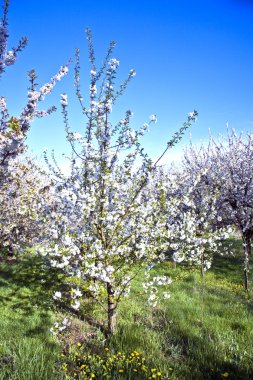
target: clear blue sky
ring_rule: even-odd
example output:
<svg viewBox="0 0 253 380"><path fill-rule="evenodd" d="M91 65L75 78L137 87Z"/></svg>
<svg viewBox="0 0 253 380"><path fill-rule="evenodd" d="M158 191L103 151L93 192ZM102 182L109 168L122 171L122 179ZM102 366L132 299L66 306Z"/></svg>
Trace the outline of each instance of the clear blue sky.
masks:
<svg viewBox="0 0 253 380"><path fill-rule="evenodd" d="M110 40L115 40L117 44L114 56L120 60L119 76L123 79L130 69L134 68L137 73L113 114L115 118L120 118L123 110L130 109L134 112L132 126L137 128L143 124L153 112L158 115L158 123L143 143L149 153L155 158L163 148L167 140L186 118L187 113L196 108L199 113L198 121L192 129L192 139L196 142L207 139L209 127L214 135L225 132L227 122L238 131L252 129L253 109L253 1L241 0L198 0L138 0L134 1L126 0L89 1L83 0L11 0L9 16L10 48L22 36L28 36L29 44L14 66L8 68L0 84L0 95L7 96L10 112L17 115L23 104L27 86L26 73L29 69L35 68L39 76L38 80L40 84L48 80L69 58L74 57L74 48L81 48L83 91L87 90L89 72L85 31L86 26L90 26L93 32L95 49L100 63ZM59 106L56 114L33 123L28 139L29 147L39 156L44 147L55 148L58 153L65 151L64 130L59 105L60 93L65 92L73 99L70 117L74 131L82 131L82 126L75 102L72 64L70 73L56 88L44 104ZM170 154L175 156L180 147Z"/></svg>

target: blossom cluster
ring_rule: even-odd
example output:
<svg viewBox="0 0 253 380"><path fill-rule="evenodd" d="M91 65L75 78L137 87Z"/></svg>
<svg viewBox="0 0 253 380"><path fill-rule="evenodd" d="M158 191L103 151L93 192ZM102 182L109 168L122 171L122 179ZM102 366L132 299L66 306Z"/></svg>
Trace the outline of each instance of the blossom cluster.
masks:
<svg viewBox="0 0 253 380"><path fill-rule="evenodd" d="M61 333L68 328L71 324L71 322L66 318L65 318L60 322L55 322L53 326L53 327L50 328L50 332L54 335L60 334Z"/></svg>
<svg viewBox="0 0 253 380"><path fill-rule="evenodd" d="M157 304L158 296L157 298L158 288L160 287L164 288L171 284L173 282L172 281L169 277L165 276L157 276L152 278L152 280L143 283L143 286L145 293L149 294L148 301L148 305L155 307ZM163 292L163 298L166 299L170 298L170 294L166 292Z"/></svg>
<svg viewBox="0 0 253 380"><path fill-rule="evenodd" d="M8 34L8 21L7 17L8 13L9 2L8 0L4 0L3 12L3 16L0 19L0 78L3 73L4 73L6 65L7 66L9 66L14 64L17 58L17 53L23 50L25 47L27 43L27 39L28 38L24 37L19 41L18 46L8 51L7 48L7 43L9 35Z"/></svg>

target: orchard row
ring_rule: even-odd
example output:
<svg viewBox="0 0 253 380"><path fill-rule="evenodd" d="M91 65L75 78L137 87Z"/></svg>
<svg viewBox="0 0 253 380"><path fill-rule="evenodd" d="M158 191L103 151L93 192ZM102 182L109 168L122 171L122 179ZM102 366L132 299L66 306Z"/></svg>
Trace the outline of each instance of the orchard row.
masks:
<svg viewBox="0 0 253 380"><path fill-rule="evenodd" d="M68 94L61 95L61 104L66 136L72 152L69 162L69 173L64 173L54 158L50 161L45 153L48 170L43 170L37 161L27 153L26 139L32 121L38 117L44 117L55 111L55 107L39 111L38 106L54 87L68 72L68 65L62 66L46 85L39 86L35 83L36 75L33 69L29 74L30 85L26 105L19 116L11 116L8 111L5 96L0 96L0 246L9 254L33 246L45 260L45 265L58 268L66 275L68 287L63 291L56 291L53 297L56 301L67 300L74 313L78 313L83 297L91 297L105 308L107 316L107 337L114 333L117 320L117 312L120 301L130 293L132 280L139 274L141 268L145 271L146 281L142 284L151 308L164 298L169 298L168 288L172 280L165 276L153 278L151 269L165 260L172 259L176 262L186 261L201 268L202 274L211 266L213 253L219 251L223 241L235 228L241 233L244 246L244 288L249 289L249 260L253 230L253 186L252 181L253 147L251 134L237 136L234 131L227 131L226 137L215 140L211 137L208 145L198 149L191 144L186 152L179 168L160 166L161 158L180 141L183 135L197 117L197 111L189 112L186 121L165 145L164 150L156 161L152 161L141 146L141 138L157 120L154 114L137 131L130 126L132 112L128 110L117 123L112 123L111 112L117 100L124 92L136 72L132 69L119 87L115 85L118 72L119 61L113 57L115 42L111 43L101 66L97 66L91 32L87 29L90 69L90 84L88 90L88 103L84 104L81 86L79 51L75 54L75 88L86 125L82 133L72 131L68 122ZM7 27L8 1L4 1L4 11L0 26L0 75L4 74L6 67L15 63L17 55L26 45L26 38L21 39L17 48L7 51L8 34ZM68 326L69 322L66 318L51 329L55 334Z"/></svg>

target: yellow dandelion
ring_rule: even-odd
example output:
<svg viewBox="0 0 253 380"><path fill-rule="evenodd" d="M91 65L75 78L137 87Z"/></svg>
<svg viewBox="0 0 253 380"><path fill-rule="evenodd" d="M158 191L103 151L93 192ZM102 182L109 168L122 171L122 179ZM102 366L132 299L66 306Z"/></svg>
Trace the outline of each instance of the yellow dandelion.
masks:
<svg viewBox="0 0 253 380"><path fill-rule="evenodd" d="M161 372L157 372L157 376L161 377L162 376Z"/></svg>
<svg viewBox="0 0 253 380"><path fill-rule="evenodd" d="M77 344L78 347L81 347L81 343L79 341Z"/></svg>
<svg viewBox="0 0 253 380"><path fill-rule="evenodd" d="M229 373L227 372L225 372L221 375L226 378L229 377Z"/></svg>
<svg viewBox="0 0 253 380"><path fill-rule="evenodd" d="M120 370L117 372L122 373L125 371L123 369L118 369Z"/></svg>

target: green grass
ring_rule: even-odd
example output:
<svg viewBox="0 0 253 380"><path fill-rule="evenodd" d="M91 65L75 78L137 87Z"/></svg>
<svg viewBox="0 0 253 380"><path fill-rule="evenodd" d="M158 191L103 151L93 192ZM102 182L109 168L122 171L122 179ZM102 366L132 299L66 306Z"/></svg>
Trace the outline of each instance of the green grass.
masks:
<svg viewBox="0 0 253 380"><path fill-rule="evenodd" d="M212 268L202 280L198 270L183 265L174 269L169 261L162 265L154 274L171 276L174 281L170 288L171 298L163 301L159 307L150 309L146 304L141 285L143 278L136 279L130 298L121 303L117 331L110 342L110 349L115 352L120 351L127 354L135 350L143 353L150 368L157 368L169 378L178 380L223 379L228 373L228 379L245 380L253 379L253 304L252 293L246 294L243 289L241 242L237 240L230 240L237 254L233 257L225 256L216 256ZM86 322L75 319L75 328L58 342L49 334L49 329L57 315L51 296L55 289L62 285L60 276L56 271L42 270L41 260L28 253L21 260L3 261L0 265L0 379L46 380L63 378L59 364L61 346L82 339L85 352L102 353L106 344L103 335L95 326L88 323L95 317L102 322L103 315L96 305L86 303L83 307L81 318Z"/></svg>
<svg viewBox="0 0 253 380"><path fill-rule="evenodd" d="M0 264L0 314L1 318L0 329L0 379L5 380L9 379L30 380L42 379L49 380L55 378L55 363L58 359L60 349L53 339L49 330L52 324L52 313L49 308L52 304L50 293L54 287L56 278L52 272L41 271L41 261L29 254L19 261L9 260Z"/></svg>

